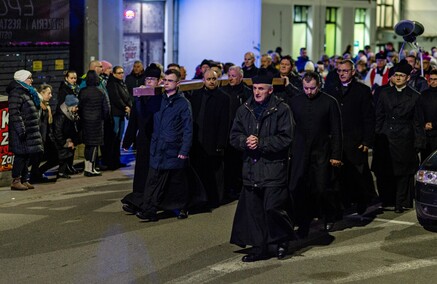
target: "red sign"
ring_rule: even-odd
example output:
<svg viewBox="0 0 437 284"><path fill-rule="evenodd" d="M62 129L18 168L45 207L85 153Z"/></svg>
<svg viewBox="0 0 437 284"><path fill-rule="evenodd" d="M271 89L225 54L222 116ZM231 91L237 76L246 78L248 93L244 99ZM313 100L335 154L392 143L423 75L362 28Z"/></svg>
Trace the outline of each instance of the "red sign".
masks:
<svg viewBox="0 0 437 284"><path fill-rule="evenodd" d="M8 129L9 115L8 111L7 102L0 102L0 163L0 171L7 171L12 169L12 165L14 156L12 152L9 152L9 146L8 148L9 140Z"/></svg>

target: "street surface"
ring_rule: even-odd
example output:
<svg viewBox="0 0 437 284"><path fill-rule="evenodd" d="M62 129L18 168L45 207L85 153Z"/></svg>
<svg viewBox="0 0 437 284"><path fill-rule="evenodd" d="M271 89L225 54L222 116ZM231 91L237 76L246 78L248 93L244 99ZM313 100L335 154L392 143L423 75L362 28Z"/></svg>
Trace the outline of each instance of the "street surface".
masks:
<svg viewBox="0 0 437 284"><path fill-rule="evenodd" d="M437 264L437 233L425 229L418 225L414 209L401 214L379 211L377 204L369 210L365 218L354 215L346 216L342 222L336 224L336 231L328 234L320 231L321 224L314 224L308 239L290 243L291 255L280 262L276 258L254 263L241 263L245 251L228 243L236 202L225 205L211 212L191 215L185 220L178 220L171 214L164 215L158 222L148 223L122 211L120 199L132 189L133 161L130 166L116 171L103 172L103 176L90 178L80 175L51 184L37 185L36 189L25 192L10 191L9 187L0 188L0 283L327 283L435 283Z"/></svg>

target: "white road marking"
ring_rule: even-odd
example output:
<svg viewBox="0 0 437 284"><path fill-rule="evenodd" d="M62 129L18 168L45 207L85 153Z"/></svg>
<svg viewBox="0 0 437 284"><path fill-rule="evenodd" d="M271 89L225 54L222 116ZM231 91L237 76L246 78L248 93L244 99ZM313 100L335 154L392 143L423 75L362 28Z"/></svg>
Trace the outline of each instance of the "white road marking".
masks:
<svg viewBox="0 0 437 284"><path fill-rule="evenodd" d="M279 261L274 258L269 260L251 263L242 263L241 256L233 257L223 261L193 272L173 280L167 283L205 283L224 276L231 273L248 269L260 268L270 265L283 265L301 261L305 261L339 255L353 254L365 251L375 250L387 245L387 241L376 241L367 243L342 246L334 246L326 248L316 249L306 251L300 255L294 256L285 260ZM437 265L437 260L432 260L414 261L403 264L402 263L379 269L374 271L375 275L368 278L390 274L398 271L402 271L403 267L411 269L416 269L427 266ZM437 235L433 234L426 234L412 237L389 242L390 246L420 242L437 239ZM358 273L347 277L338 279L339 283L361 280L359 277L367 277L367 273Z"/></svg>

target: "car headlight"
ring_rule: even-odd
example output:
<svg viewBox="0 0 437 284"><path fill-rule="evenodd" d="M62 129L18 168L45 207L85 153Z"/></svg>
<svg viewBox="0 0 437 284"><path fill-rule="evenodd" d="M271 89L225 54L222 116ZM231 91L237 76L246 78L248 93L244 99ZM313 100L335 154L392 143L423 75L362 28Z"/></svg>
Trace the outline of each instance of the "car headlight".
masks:
<svg viewBox="0 0 437 284"><path fill-rule="evenodd" d="M416 175L416 181L424 183L429 184L437 185L437 172L433 171L419 170Z"/></svg>

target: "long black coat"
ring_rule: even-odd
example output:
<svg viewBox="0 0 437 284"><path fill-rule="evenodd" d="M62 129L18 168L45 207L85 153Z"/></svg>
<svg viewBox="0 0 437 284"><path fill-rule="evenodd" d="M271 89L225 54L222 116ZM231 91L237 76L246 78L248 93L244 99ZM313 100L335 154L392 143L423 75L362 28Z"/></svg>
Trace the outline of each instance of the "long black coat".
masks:
<svg viewBox="0 0 437 284"><path fill-rule="evenodd" d="M252 101L252 97L243 105L239 108L231 130L230 139L231 145L237 149L244 151L243 166L243 184L246 186L263 188L270 187L285 187L287 184L287 171L288 151L292 141L293 133L293 129L290 110L283 100L273 95L270 99L267 108L259 119L257 120L254 113ZM248 150L246 146L246 138L251 135L256 135L259 139L259 145L257 150Z"/></svg>
<svg viewBox="0 0 437 284"><path fill-rule="evenodd" d="M431 130L425 130L426 136L426 147L421 152L421 158L423 162L433 151L437 149L437 87L430 87L421 93L423 94L420 97L418 106L419 110L419 123L423 128L427 122L431 122L433 127Z"/></svg>
<svg viewBox="0 0 437 284"><path fill-rule="evenodd" d="M217 150L224 150L227 144L230 124L230 100L229 95L219 89L209 90L202 88L202 89L194 91L190 100L192 108L194 126L193 141L193 151L199 150L199 147L209 155L215 156L219 156L223 155L223 152ZM202 120L201 118L202 98L206 95L205 112Z"/></svg>
<svg viewBox="0 0 437 284"><path fill-rule="evenodd" d="M342 160L342 130L340 109L336 100L331 96L320 91L312 100L305 95L295 96L291 103L291 108L296 126L292 150L292 167L290 188L292 193L296 191L308 189L313 193L322 193L331 187L332 168L330 164L330 159Z"/></svg>
<svg viewBox="0 0 437 284"><path fill-rule="evenodd" d="M233 118L234 120L238 108L250 98L253 94L252 90L246 85L242 82L236 86L232 86L229 84L223 87L222 88L223 91L229 95L230 99L230 117L231 121L230 122L232 126Z"/></svg>
<svg viewBox="0 0 437 284"><path fill-rule="evenodd" d="M420 94L407 85L400 93L394 86L382 89L376 109L376 138L373 156L372 170L381 175L407 175L416 173L419 161L416 149L424 148L425 140L425 135L423 126L419 125L417 104Z"/></svg>
<svg viewBox="0 0 437 284"><path fill-rule="evenodd" d="M29 90L13 80L8 86L6 90L8 94L9 122L9 150L15 154L27 154L43 152L43 144L39 126L39 114Z"/></svg>
<svg viewBox="0 0 437 284"><path fill-rule="evenodd" d="M344 157L353 164L356 165L368 163L367 155L357 148L359 145L363 145L372 148L374 140L375 118L375 111L372 102L372 98L371 89L366 85L353 79L344 91L342 89L341 84L336 86L331 95L337 99L341 110L343 130L343 153Z"/></svg>
<svg viewBox="0 0 437 284"><path fill-rule="evenodd" d="M129 92L125 83L121 80L116 78L112 75L110 75L106 86L108 93L111 105L112 116L124 116L126 107L132 108L132 102L130 98Z"/></svg>
<svg viewBox="0 0 437 284"><path fill-rule="evenodd" d="M90 146L98 146L104 144L103 137L104 139L104 130L103 126L104 120L108 118L110 113L110 105L104 92L98 86L87 86L79 92L79 114L81 123L83 143Z"/></svg>

